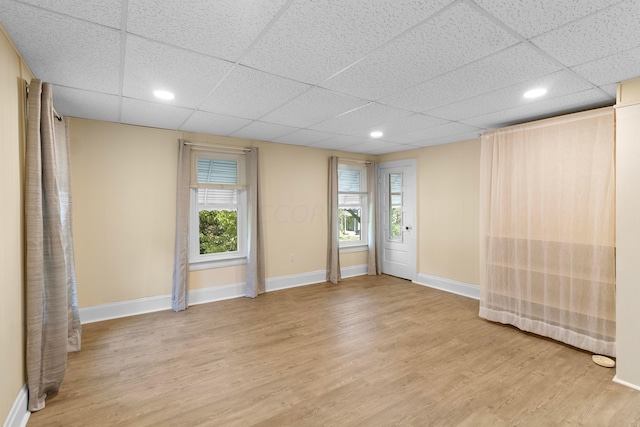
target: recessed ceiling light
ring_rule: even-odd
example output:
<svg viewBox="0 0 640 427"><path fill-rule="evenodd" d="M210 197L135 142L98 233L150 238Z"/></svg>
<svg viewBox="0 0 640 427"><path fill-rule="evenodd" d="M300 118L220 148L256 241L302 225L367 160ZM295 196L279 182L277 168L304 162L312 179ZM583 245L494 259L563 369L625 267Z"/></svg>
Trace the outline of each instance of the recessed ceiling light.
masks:
<svg viewBox="0 0 640 427"><path fill-rule="evenodd" d="M547 89L543 88L537 88L527 91L522 95L526 98L536 98L544 95L547 93Z"/></svg>
<svg viewBox="0 0 640 427"><path fill-rule="evenodd" d="M379 131L374 131L370 133L370 137L373 138L379 138L383 136L383 132Z"/></svg>
<svg viewBox="0 0 640 427"><path fill-rule="evenodd" d="M157 97L157 98L165 100L171 100L175 98L175 96L173 93L163 90L157 90L152 93Z"/></svg>

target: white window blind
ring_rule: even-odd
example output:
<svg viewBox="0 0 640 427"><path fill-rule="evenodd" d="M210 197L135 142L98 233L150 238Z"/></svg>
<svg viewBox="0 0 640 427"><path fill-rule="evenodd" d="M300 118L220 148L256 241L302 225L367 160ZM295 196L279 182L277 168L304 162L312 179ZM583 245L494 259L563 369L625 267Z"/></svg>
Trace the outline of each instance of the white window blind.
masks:
<svg viewBox="0 0 640 427"><path fill-rule="evenodd" d="M197 158L197 169L196 182L192 182L192 187L198 188L197 195L198 210L210 210L214 209L223 210L233 210L237 209L238 199L238 190L245 187L238 185L238 164L237 160L227 160L203 158Z"/></svg>
<svg viewBox="0 0 640 427"><path fill-rule="evenodd" d="M216 189L239 190L245 189L244 180L244 172L242 166L238 160L234 159L207 158L207 155L197 155L194 167L192 168L191 183L191 188L207 188Z"/></svg>
<svg viewBox="0 0 640 427"><path fill-rule="evenodd" d="M233 160L223 160L198 158L197 165L197 183L220 184L237 184L238 168L237 161Z"/></svg>
<svg viewBox="0 0 640 427"><path fill-rule="evenodd" d="M361 183L361 171L359 170L339 169L338 174L338 192L362 192Z"/></svg>

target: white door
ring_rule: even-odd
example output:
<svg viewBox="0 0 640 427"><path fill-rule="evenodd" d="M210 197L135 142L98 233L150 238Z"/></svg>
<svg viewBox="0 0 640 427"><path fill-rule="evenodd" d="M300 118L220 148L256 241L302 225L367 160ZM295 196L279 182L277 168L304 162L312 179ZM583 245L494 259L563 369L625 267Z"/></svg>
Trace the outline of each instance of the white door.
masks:
<svg viewBox="0 0 640 427"><path fill-rule="evenodd" d="M378 165L378 175L379 237L381 257L381 267L382 273L404 278L410 280L414 280L416 272L416 238L417 234L416 225L416 163L415 159L382 163Z"/></svg>

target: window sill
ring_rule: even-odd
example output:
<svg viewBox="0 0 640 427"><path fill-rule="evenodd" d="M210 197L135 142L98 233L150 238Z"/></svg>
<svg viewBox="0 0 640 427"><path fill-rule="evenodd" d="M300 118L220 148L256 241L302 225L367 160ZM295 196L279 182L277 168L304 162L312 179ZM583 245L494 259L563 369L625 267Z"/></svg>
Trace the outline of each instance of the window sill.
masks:
<svg viewBox="0 0 640 427"><path fill-rule="evenodd" d="M341 246L339 248L339 253L351 253L368 251L368 245L366 244L357 244L359 245L355 245Z"/></svg>
<svg viewBox="0 0 640 427"><path fill-rule="evenodd" d="M190 262L189 265L189 271L196 271L227 267L232 266L241 265L245 265L247 261L246 257L241 257L229 258L214 260L210 260Z"/></svg>

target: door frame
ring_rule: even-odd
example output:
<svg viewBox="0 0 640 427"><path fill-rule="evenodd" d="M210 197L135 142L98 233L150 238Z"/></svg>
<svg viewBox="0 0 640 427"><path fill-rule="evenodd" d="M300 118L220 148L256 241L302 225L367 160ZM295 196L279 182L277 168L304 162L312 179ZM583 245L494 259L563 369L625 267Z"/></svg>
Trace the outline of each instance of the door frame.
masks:
<svg viewBox="0 0 640 427"><path fill-rule="evenodd" d="M413 177L410 188L410 195L413 199L413 209L412 216L414 219L412 227L412 232L413 236L412 243L409 248L412 253L411 259L409 261L411 272L409 280L415 282L418 273L417 268L417 260L418 222L417 210L418 212L417 185L418 180L417 173L417 158L406 159L379 163L376 164L377 187L376 220L376 235L378 247L380 263L380 271L384 274L382 270L383 265L382 261L385 238L384 234L381 207L382 209L382 194L383 190L381 169L403 167L407 167L411 168Z"/></svg>

